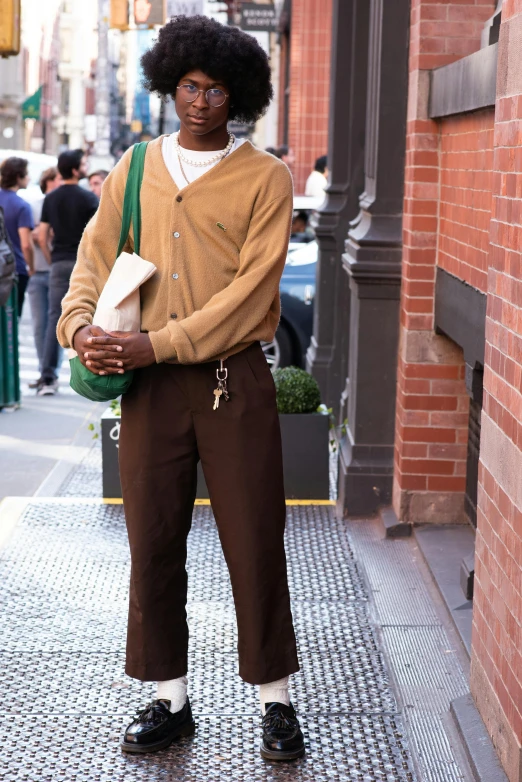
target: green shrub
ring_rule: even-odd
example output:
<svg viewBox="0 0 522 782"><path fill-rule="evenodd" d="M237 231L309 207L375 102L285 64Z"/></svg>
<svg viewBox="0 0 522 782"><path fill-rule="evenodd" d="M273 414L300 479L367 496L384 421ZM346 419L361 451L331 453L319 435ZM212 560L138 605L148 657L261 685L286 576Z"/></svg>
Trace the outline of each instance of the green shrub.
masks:
<svg viewBox="0 0 522 782"><path fill-rule="evenodd" d="M293 366L275 369L273 375L276 388L276 395L278 412L282 414L292 414L315 413L321 403L319 387L316 380L305 371Z"/></svg>

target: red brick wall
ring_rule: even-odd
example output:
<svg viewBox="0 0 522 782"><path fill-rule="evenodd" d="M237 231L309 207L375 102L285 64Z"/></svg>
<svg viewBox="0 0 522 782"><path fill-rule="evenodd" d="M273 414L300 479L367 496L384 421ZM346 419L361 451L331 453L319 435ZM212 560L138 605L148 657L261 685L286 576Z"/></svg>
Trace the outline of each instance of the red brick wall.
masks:
<svg viewBox="0 0 522 782"><path fill-rule="evenodd" d="M522 2L507 0L504 4L500 38L494 139L492 216L490 237L484 390L479 480L471 689L482 716L491 734L510 780L520 780L522 776L521 748L522 740L522 355L522 290L521 267L522 227L522 63L520 56L520 41L522 37Z"/></svg>
<svg viewBox="0 0 522 782"><path fill-rule="evenodd" d="M428 493L437 493L442 499L447 492L463 492L465 487L468 414L468 401L464 384L464 368L456 352L454 364L441 364L399 361L397 414L399 420L396 431L396 472L403 493L402 514L421 522L426 511L425 499L433 503Z"/></svg>
<svg viewBox="0 0 522 782"><path fill-rule="evenodd" d="M296 162L293 168L295 193L303 193L306 180L318 157L327 153L328 141L328 127L332 10L332 0L293 0L292 5L290 50L290 95L289 118L289 146L294 150Z"/></svg>
<svg viewBox="0 0 522 782"><path fill-rule="evenodd" d="M440 67L474 52L479 48L481 33L485 22L493 13L496 3L488 0L418 0L412 0L410 52L410 70L429 69Z"/></svg>
<svg viewBox="0 0 522 782"><path fill-rule="evenodd" d="M437 265L483 292L487 292L487 275L491 210L493 166L493 141L494 109L446 119L441 123L440 154L440 194Z"/></svg>
<svg viewBox="0 0 522 782"><path fill-rule="evenodd" d="M410 51L410 79L407 130L403 235L403 282L401 294L401 331L399 359L393 504L399 518L409 521L463 521L463 494L465 485L467 428L469 403L464 384L464 366L461 350L449 340L433 333L434 292L439 223L444 221L447 207L439 202L441 198L457 198L457 193L444 189L455 174L440 169L457 165L448 154L441 132L441 125L427 118L428 69L442 66L480 48L480 35L485 22L493 13L495 2L482 0L463 0L444 3L439 0L412 0ZM454 212L453 225L445 224L446 239L459 219L472 219L469 214L460 217ZM444 253L450 256L446 243Z"/></svg>

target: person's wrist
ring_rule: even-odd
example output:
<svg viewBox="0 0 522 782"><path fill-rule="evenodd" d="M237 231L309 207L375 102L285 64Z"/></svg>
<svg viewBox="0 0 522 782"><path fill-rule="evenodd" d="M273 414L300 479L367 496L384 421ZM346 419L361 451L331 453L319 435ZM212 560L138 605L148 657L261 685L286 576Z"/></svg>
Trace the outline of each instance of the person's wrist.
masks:
<svg viewBox="0 0 522 782"><path fill-rule="evenodd" d="M76 330L71 341L71 344L73 348L77 352L79 352L76 346L76 341L80 334L84 329L88 328L88 325L84 324L76 329Z"/></svg>
<svg viewBox="0 0 522 782"><path fill-rule="evenodd" d="M148 357L149 365L155 363L156 361L154 350L150 337L151 336L147 333L142 336L146 337L146 341Z"/></svg>

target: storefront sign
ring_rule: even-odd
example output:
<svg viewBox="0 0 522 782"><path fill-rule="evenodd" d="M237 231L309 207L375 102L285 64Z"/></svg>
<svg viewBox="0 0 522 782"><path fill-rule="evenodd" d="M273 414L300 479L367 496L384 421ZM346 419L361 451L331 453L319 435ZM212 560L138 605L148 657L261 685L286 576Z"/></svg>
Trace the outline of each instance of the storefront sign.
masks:
<svg viewBox="0 0 522 782"><path fill-rule="evenodd" d="M30 119L41 120L41 112L42 86L40 86L36 92L25 100L22 104L22 119Z"/></svg>
<svg viewBox="0 0 522 782"><path fill-rule="evenodd" d="M204 6L204 0L167 0L167 16L170 18L181 15L188 16L203 15Z"/></svg>
<svg viewBox="0 0 522 782"><path fill-rule="evenodd" d="M243 30L251 32L260 32L258 31L270 32L278 30L278 16L274 5L255 3L242 3L240 8L241 10L241 18L240 25Z"/></svg>

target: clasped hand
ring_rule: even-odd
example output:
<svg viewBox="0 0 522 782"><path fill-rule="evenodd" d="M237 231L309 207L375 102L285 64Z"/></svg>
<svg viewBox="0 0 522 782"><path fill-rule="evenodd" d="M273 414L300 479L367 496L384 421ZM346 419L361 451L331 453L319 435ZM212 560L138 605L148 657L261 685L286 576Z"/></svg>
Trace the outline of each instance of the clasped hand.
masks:
<svg viewBox="0 0 522 782"><path fill-rule="evenodd" d="M73 346L79 357L82 364L95 374L103 375L116 374L148 366L155 363L155 355L148 334L136 332L105 332L102 328L95 326L85 326L77 331L73 340Z"/></svg>

